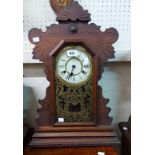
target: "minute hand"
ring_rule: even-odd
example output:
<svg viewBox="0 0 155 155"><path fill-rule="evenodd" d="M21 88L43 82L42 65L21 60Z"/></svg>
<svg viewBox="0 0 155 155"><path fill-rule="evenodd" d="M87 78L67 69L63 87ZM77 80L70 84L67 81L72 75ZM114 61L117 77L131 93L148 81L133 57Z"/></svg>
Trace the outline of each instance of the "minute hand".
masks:
<svg viewBox="0 0 155 155"><path fill-rule="evenodd" d="M74 64L72 67L71 73L69 74L68 81L70 77L73 76L73 72L76 66Z"/></svg>

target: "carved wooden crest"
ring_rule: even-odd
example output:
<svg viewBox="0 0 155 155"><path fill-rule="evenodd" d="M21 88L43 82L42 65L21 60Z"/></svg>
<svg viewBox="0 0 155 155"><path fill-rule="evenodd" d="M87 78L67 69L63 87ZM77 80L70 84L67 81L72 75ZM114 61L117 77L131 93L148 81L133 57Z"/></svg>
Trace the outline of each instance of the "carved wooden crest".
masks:
<svg viewBox="0 0 155 155"><path fill-rule="evenodd" d="M54 11L57 13L59 12L67 6L67 5L71 4L74 0L50 0L50 4Z"/></svg>
<svg viewBox="0 0 155 155"><path fill-rule="evenodd" d="M88 23L90 20L90 15L87 10L83 10L83 8L77 3L79 2L74 2L68 6L57 15L57 20L60 24L53 24L49 26L45 32L38 28L34 28L29 31L29 39L31 43L35 45L33 52L33 58L38 59L44 63L45 67L45 73L47 78L50 82L50 86L47 89L46 95L45 99L40 101L41 106L42 105L41 109L38 110L39 114L39 118L38 118L37 122L39 126L48 125L52 125L55 118L53 108L54 107L53 90L54 85L53 80L52 74L54 74L54 69L52 66L51 56L57 51L60 51L64 46L72 44L81 45L92 51L96 57L96 71L97 77L96 82L101 78L102 70L103 63L109 59L114 57L114 49L112 44L116 42L118 38L118 31L114 28L106 29L103 33L100 29L100 27L93 23ZM102 91L100 86L97 86L97 100L96 115L97 113L96 121L97 125L102 125L111 124L112 118L108 116L109 111L110 113L110 108L107 107L108 99L104 99L102 96Z"/></svg>

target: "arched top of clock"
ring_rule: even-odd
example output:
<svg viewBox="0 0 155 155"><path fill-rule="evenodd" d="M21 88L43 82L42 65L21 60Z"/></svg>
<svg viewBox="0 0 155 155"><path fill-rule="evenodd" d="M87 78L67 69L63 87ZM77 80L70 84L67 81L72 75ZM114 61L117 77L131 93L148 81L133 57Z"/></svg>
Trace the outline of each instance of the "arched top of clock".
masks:
<svg viewBox="0 0 155 155"><path fill-rule="evenodd" d="M89 22L91 20L90 15L87 10L84 10L82 6L80 6L78 2L74 2L72 3L64 8L64 9L59 12L56 19L59 23L64 22L73 21L73 22L77 21L82 22Z"/></svg>

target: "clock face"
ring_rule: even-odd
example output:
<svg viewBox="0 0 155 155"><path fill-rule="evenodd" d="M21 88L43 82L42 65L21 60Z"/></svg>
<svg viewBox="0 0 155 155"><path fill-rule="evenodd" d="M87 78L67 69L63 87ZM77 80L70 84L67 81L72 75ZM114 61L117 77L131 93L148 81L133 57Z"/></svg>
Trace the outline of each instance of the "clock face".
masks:
<svg viewBox="0 0 155 155"><path fill-rule="evenodd" d="M91 57L86 51L83 47L79 46L71 46L64 48L57 57L56 62L56 72L58 76L60 79L69 84L73 84L73 85L77 84L81 84L87 81L90 77L92 73L92 61Z"/></svg>

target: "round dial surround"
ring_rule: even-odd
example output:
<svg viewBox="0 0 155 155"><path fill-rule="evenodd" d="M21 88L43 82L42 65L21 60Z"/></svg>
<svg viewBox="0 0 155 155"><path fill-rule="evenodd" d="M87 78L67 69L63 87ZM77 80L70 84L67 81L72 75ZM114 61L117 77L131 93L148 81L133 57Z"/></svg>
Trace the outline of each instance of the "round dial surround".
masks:
<svg viewBox="0 0 155 155"><path fill-rule="evenodd" d="M87 53L85 49L81 46L68 46L61 51L56 58L56 73L59 78L68 84L74 84L72 85L82 84L82 83L87 81L90 77L92 73L92 59L89 53Z"/></svg>

